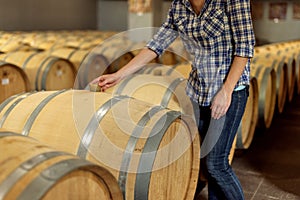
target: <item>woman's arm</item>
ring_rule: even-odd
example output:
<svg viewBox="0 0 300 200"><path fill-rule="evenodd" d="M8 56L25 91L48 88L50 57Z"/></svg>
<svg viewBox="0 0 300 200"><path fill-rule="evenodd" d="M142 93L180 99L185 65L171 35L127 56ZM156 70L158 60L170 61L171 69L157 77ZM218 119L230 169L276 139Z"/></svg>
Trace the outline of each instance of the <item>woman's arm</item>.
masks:
<svg viewBox="0 0 300 200"><path fill-rule="evenodd" d="M255 39L252 21L251 17L250 0L227 0L227 14L232 32L233 43L234 53L233 51L234 58L227 77L224 84L220 90L215 96L212 102L211 108L212 110L212 118L218 119L226 114L231 102L231 97L232 93L246 66L249 58L253 57L254 47L255 43Z"/></svg>
<svg viewBox="0 0 300 200"><path fill-rule="evenodd" d="M147 48L145 48L127 64L115 73L103 75L98 77L91 82L93 84L98 84L101 89L101 91L104 91L110 87L114 86L127 76L134 73L139 70L146 64L155 58L157 55L155 52Z"/></svg>
<svg viewBox="0 0 300 200"><path fill-rule="evenodd" d="M244 70L249 58L243 57L235 56L229 72L225 82L224 84L218 93L217 93L212 102L211 108L212 112L212 116L214 119L218 119L224 115L225 115L230 105L231 101L231 96L236 84L240 78Z"/></svg>
<svg viewBox="0 0 300 200"><path fill-rule="evenodd" d="M114 86L127 76L136 72L142 68L145 65L156 57L162 54L165 49L177 38L178 34L174 26L173 17L173 11L174 5L172 3L166 20L159 29L158 31L143 50L136 56L127 64L118 71L116 73L104 75L98 77L91 82L93 84L98 84L101 88L102 91L104 91L108 88Z"/></svg>
<svg viewBox="0 0 300 200"><path fill-rule="evenodd" d="M232 32L232 34L234 45L234 54L235 56L246 57L253 57L254 48L255 42L255 38L252 20L251 15L251 7L250 0L227 0L227 14Z"/></svg>

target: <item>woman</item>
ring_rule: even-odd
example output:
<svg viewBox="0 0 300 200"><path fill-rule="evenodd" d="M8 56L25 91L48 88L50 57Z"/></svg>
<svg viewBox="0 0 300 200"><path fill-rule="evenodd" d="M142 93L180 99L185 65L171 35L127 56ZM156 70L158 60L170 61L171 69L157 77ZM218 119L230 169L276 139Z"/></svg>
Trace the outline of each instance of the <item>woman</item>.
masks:
<svg viewBox="0 0 300 200"><path fill-rule="evenodd" d="M199 131L203 139L205 136L218 135L217 139L210 144L209 151L204 152L201 145L201 168L206 176L207 180L209 199L217 199L242 200L244 197L241 184L229 165L228 156L236 133L243 114L245 106L247 101L250 69L250 58L253 57L253 50L255 42L251 18L250 7L250 0L174 0L170 8L167 19L156 34L142 51L133 59L116 73L100 76L92 82L97 83L104 90L116 84L129 75L134 73L139 70L146 64L158 56L179 36L180 36L187 50L191 55L193 59L193 63L186 89L187 94L189 95L195 106L195 111L199 109L199 115L195 116L198 121ZM201 180L199 182L196 194L201 190ZM221 124L221 128L219 132L214 128Z"/></svg>

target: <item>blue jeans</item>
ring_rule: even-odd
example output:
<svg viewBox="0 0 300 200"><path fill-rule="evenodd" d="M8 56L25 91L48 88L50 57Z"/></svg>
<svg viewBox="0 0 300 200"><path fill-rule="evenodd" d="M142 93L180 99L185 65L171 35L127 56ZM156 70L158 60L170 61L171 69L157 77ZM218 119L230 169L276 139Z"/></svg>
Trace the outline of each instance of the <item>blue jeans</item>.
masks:
<svg viewBox="0 0 300 200"><path fill-rule="evenodd" d="M198 120L198 126L201 139L201 170L207 179L208 191L208 196L209 200L243 200L244 198L242 187L237 177L233 171L229 163L228 158L235 136L243 115L248 97L248 87L239 91L233 91L231 104L225 116L217 120L211 118L211 112L210 107L203 107L194 103L194 107L196 118ZM201 181L199 181L197 191L201 185Z"/></svg>

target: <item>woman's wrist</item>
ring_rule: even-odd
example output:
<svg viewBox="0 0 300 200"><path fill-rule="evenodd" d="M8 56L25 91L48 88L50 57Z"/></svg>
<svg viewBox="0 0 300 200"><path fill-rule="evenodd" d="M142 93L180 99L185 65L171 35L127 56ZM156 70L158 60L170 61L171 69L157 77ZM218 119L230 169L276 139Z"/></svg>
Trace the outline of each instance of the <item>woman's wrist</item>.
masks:
<svg viewBox="0 0 300 200"><path fill-rule="evenodd" d="M226 84L225 83L222 87L222 89L227 93L225 94L231 95L234 89L234 85L233 87Z"/></svg>

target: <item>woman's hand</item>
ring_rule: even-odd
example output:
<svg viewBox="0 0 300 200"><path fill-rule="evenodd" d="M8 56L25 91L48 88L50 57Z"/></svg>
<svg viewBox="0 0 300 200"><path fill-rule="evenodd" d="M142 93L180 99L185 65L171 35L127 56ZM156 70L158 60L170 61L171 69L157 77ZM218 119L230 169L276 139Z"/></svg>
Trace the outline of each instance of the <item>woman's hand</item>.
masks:
<svg viewBox="0 0 300 200"><path fill-rule="evenodd" d="M211 112L212 118L217 119L218 119L225 115L231 103L231 98L232 92L225 90L227 89L223 86L217 93L214 98L212 102L211 108Z"/></svg>
<svg viewBox="0 0 300 200"><path fill-rule="evenodd" d="M146 64L155 58L156 58L157 54L153 51L147 48L145 48L128 63L126 65L116 72L111 74L107 74L100 76L89 83L92 84L98 84L98 85L101 89L101 91L104 91L120 82L120 81L129 75L133 74L139 70Z"/></svg>
<svg viewBox="0 0 300 200"><path fill-rule="evenodd" d="M225 82L221 89L218 91L214 98L212 102L211 109L212 116L214 119L218 119L225 115L231 103L231 99L232 93L236 84L241 76L249 59L245 57L235 56L229 72Z"/></svg>
<svg viewBox="0 0 300 200"><path fill-rule="evenodd" d="M102 92L103 92L107 89L115 85L121 81L122 77L116 73L111 73L113 74L108 74L102 75L93 80L90 84L96 84L100 87Z"/></svg>

